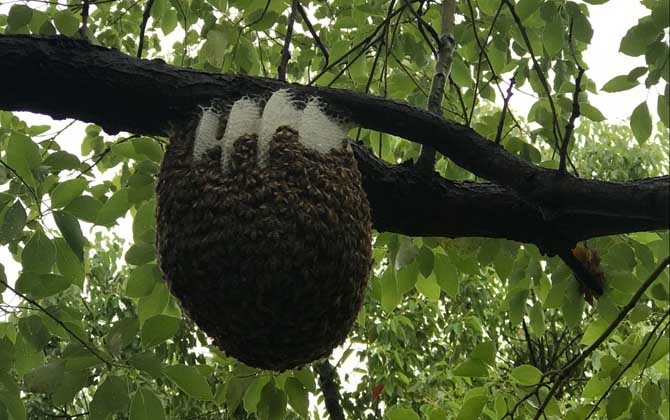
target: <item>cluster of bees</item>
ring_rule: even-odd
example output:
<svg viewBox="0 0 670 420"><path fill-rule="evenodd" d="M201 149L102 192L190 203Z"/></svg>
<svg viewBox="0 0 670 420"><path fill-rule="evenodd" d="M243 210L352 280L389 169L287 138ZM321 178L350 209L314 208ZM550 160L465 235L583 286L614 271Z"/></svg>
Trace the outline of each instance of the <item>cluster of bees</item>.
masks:
<svg viewBox="0 0 670 420"><path fill-rule="evenodd" d="M333 348L344 341L352 326L364 297L371 264L370 211L355 160L344 138L327 152L311 147L311 142L323 145L318 128L323 115L303 115L308 121L283 121L286 115L301 115L299 110L272 114L272 97L265 106L261 117L278 126L264 146L264 156L259 157L259 132L237 133L223 146L207 139L209 150L194 154L194 144L202 135L202 123L185 128L174 135L164 157L157 192L157 244L161 269L173 293L196 324L226 353L251 366L278 371L297 367L329 355ZM336 135L323 131L326 145ZM302 127L312 137L307 139L294 126ZM222 118L228 126L242 126ZM229 112L228 119L235 118L235 112ZM223 130L211 130L219 136Z"/></svg>

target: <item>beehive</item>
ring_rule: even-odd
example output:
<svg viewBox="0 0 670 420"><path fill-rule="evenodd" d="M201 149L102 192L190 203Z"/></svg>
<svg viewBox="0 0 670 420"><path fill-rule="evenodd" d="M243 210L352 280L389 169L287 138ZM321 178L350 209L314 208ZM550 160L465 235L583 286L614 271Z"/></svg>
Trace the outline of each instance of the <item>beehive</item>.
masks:
<svg viewBox="0 0 670 420"><path fill-rule="evenodd" d="M251 366L278 371L297 367L328 355L348 335L363 300L371 264L370 211L357 166L348 144L345 126L324 114L318 100L313 98L299 106L287 90L274 93L265 104L249 98L240 99L223 115L211 109L204 110L198 122L173 136L162 163L157 192L157 244L161 269L172 292L195 323L213 339L214 344L228 354Z"/></svg>

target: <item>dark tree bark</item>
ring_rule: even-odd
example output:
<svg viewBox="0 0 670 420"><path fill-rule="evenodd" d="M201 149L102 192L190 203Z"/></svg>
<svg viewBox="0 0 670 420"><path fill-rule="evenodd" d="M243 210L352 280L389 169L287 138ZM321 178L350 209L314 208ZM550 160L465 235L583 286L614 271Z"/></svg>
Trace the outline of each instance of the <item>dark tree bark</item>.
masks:
<svg viewBox="0 0 670 420"><path fill-rule="evenodd" d="M418 143L430 145L462 167L494 183L451 182L435 174L419 174L411 164L391 165L381 161L360 145L353 145L373 212L373 221L375 229L412 235L453 237L474 236L501 238L536 244L544 251L552 254L583 239L602 235L669 228L670 180L669 176L630 182L609 182L577 178L533 165L508 153L500 146L484 138L469 128L399 102L342 90L287 84L276 80L249 76L207 73L171 66L160 60L139 60L110 49L90 45L84 41L61 37L16 36L0 36L0 78L3 82L0 109L45 113L55 118L73 118L98 124L108 133L127 131L139 134L167 135L171 128L197 115L200 106L215 100L228 104L246 95L264 97L281 88L289 88L298 96L319 96L327 105L329 112L347 117L361 126L399 136Z"/></svg>
<svg viewBox="0 0 670 420"><path fill-rule="evenodd" d="M335 380L336 374L336 369L327 361L318 364L317 369L319 376L319 382L322 393L324 397L324 402L331 420L345 420L344 413L340 401L339 387Z"/></svg>

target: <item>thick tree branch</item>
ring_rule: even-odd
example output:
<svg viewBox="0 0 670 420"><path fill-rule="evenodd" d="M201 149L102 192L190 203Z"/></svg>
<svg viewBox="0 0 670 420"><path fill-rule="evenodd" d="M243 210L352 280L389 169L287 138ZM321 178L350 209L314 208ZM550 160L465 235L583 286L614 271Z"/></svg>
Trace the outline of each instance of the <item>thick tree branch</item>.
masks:
<svg viewBox="0 0 670 420"><path fill-rule="evenodd" d="M421 176L407 167L389 165L376 159L359 146L355 148L372 208L375 228L412 235L469 236L501 237L535 244L551 252L561 245L599 235L668 228L669 177L630 182L609 182L581 179L535 166L514 156L469 128L405 104L348 91L282 83L276 80L239 75L213 74L170 66L159 60L139 60L112 50L91 45L83 41L59 37L16 36L0 36L0 80L6 81L0 100L0 109L40 112L58 118L73 118L98 124L109 133L127 131L139 134L165 135L171 126L198 115L199 106L215 99L229 103L245 95L267 97L277 89L289 87L298 95L317 95L326 102L331 112L346 116L361 126L395 135L432 146L464 168L499 185L450 182L434 174Z"/></svg>

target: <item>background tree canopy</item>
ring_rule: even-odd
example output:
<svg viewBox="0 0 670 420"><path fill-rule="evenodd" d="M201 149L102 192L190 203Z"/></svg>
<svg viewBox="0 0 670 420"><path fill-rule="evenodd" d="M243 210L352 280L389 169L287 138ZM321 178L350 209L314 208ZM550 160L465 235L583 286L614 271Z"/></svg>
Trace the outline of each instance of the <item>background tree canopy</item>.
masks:
<svg viewBox="0 0 670 420"><path fill-rule="evenodd" d="M641 0L647 13L616 42L622 55L641 58L639 67L618 69L620 74L599 87L590 77L584 54L594 35L589 12L608 0L460 0L455 3L408 0L327 1L251 0L129 0L1 1L0 6L0 175L0 292L0 419L295 419L299 418L470 419L669 419L670 281L668 274L668 130L670 90L668 0ZM182 312L164 284L155 261L155 181L170 128L196 115L199 107L217 98L227 104L244 95L265 96L284 85L279 75L299 94L313 94L363 127L350 133L373 212L375 264L365 304L348 341L327 361L279 374L250 369L218 351ZM589 101L594 94L643 88L656 100L629 104L629 122L614 124ZM35 117L11 111L30 111L87 122L33 124ZM514 108L517 97L534 98L527 110Z"/></svg>

